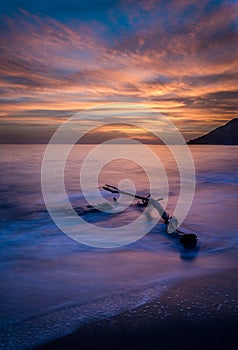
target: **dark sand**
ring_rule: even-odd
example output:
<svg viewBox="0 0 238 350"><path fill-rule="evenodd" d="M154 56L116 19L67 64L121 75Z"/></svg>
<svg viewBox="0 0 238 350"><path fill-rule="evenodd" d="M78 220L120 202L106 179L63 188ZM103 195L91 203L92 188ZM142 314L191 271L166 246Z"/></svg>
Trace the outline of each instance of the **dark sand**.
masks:
<svg viewBox="0 0 238 350"><path fill-rule="evenodd" d="M69 335L37 348L38 350L61 349L137 349L162 349L191 350L222 349L229 350L238 348L238 270L230 270L215 275L198 278L178 284L163 296L147 304L114 317L89 324Z"/></svg>

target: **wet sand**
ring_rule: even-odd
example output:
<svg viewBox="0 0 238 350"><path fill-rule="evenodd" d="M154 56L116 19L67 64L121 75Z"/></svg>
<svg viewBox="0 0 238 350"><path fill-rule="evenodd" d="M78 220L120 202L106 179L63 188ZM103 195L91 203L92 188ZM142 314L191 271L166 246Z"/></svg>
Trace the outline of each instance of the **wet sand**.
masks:
<svg viewBox="0 0 238 350"><path fill-rule="evenodd" d="M184 281L175 286L163 296L135 309L107 319L98 321L84 326L71 334L37 348L38 350L85 349L171 349L181 350L232 349L237 349L238 333L238 270L234 269L210 276Z"/></svg>

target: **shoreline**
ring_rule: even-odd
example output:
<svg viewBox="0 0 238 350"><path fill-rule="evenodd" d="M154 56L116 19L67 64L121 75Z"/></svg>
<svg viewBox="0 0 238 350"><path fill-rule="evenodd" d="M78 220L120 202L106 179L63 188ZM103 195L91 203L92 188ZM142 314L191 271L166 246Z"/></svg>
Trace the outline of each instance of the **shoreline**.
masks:
<svg viewBox="0 0 238 350"><path fill-rule="evenodd" d="M215 349L234 348L238 338L237 328L238 322L238 286L237 275L238 269L233 269L203 277L198 277L178 283L160 297L134 309L106 319L100 320L87 324L70 334L57 339L51 342L34 348L35 350L94 349L170 349Z"/></svg>

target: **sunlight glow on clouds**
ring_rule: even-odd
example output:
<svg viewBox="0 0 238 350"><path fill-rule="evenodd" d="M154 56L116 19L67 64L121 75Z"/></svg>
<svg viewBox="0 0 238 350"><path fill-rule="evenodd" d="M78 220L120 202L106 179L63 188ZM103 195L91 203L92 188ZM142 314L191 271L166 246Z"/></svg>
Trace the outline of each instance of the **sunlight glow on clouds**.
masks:
<svg viewBox="0 0 238 350"><path fill-rule="evenodd" d="M125 101L145 104L168 116L179 128L187 139L201 134L237 116L238 96L238 5L236 1L152 1L117 1L107 2L99 8L93 7L93 1L85 2L69 0L59 11L56 1L49 1L51 6L29 4L25 8L23 1L21 10L6 5L5 12L1 17L0 60L0 108L1 142L6 142L9 137L17 142L19 130L25 135L27 140L31 142L30 124L38 125L39 132L44 143L61 121L79 110L107 102ZM72 12L72 7L79 10ZM49 128L46 133L44 125Z"/></svg>

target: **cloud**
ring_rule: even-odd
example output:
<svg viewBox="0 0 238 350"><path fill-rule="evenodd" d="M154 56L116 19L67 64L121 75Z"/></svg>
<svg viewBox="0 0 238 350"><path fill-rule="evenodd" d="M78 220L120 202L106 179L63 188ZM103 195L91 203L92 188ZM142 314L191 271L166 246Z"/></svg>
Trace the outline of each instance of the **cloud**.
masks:
<svg viewBox="0 0 238 350"><path fill-rule="evenodd" d="M28 4L24 10L14 11L12 6L6 7L6 14L2 16L2 35L0 39L0 114L11 121L14 115L25 124L30 118L30 114L39 121L48 119L48 123L56 123L58 110L72 112L100 103L118 101L126 101L146 104L160 111L176 122L186 137L190 139L187 124L191 125L189 133L207 131L217 124L217 120L228 120L237 115L238 68L238 5L231 1L177 1L173 0L166 2L150 0L129 1L101 2L98 11L84 3L71 1L66 5L64 1L50 1L48 5L40 4ZM70 18L66 16L62 18L63 13L70 14Z"/></svg>

